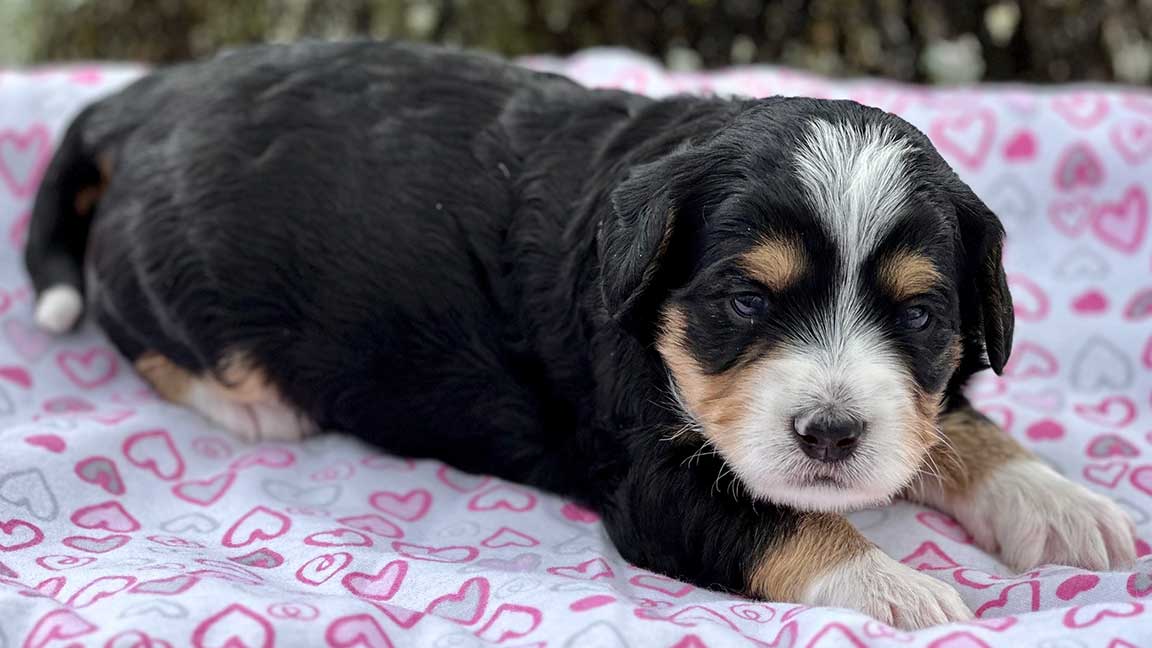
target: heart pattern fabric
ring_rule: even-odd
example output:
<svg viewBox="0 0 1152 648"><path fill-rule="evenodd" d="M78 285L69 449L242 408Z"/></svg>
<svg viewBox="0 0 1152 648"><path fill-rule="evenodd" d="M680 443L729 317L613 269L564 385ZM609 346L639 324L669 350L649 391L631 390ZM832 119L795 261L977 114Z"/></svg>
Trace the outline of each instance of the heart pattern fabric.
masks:
<svg viewBox="0 0 1152 648"><path fill-rule="evenodd" d="M324 436L296 445L246 446L190 413L155 400L93 326L59 340L42 335L31 325L31 295L18 253L35 189L65 124L84 103L139 76L140 68L108 65L0 71L0 302L0 645L185 646L728 646L1076 647L1152 645L1152 560L1144 558L1128 573L1091 573L1059 566L1014 575L974 545L969 533L945 515L906 503L854 514L851 520L892 556L955 587L980 618L972 623L904 634L853 612L753 601L702 589L629 566L611 546L595 514L550 495L425 461L386 456L344 436ZM1016 348L1004 378L983 377L970 390L976 404L1065 475L1115 499L1135 518L1144 555L1152 537L1152 94L1133 90L1000 88L928 89L874 81L833 81L772 67L729 69L706 74L675 74L626 51L594 51L567 58L525 58L525 65L567 74L590 86L623 88L658 96L681 92L852 98L895 112L925 131L962 176L1001 216L1008 231L1006 263L1017 310Z"/></svg>

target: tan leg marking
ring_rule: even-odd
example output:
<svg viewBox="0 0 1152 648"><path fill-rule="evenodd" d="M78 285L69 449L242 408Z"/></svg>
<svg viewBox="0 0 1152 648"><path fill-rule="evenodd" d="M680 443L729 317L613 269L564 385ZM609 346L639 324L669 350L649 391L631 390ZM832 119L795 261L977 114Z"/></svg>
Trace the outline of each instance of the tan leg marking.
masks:
<svg viewBox="0 0 1152 648"><path fill-rule="evenodd" d="M862 554L873 546L844 517L830 513L805 513L793 533L770 547L753 569L748 580L752 594L771 600L800 601L813 581L824 573Z"/></svg>
<svg viewBox="0 0 1152 648"><path fill-rule="evenodd" d="M155 389L165 399L191 408L240 437L250 441L265 439L293 440L301 438L314 430L312 424L287 405L260 369L244 356L232 356L224 365L220 379L195 375L176 365L166 358L156 353L146 353L135 362L136 369Z"/></svg>
<svg viewBox="0 0 1152 648"><path fill-rule="evenodd" d="M945 414L939 423L946 442L934 448L924 474L908 489L909 498L935 507L955 517L969 532L978 546L999 556L1009 566L1024 572L1042 564L1061 564L1096 570L1127 568L1135 561L1133 526L1127 514L1111 500L1061 476L1030 453L988 419L968 406Z"/></svg>
<svg viewBox="0 0 1152 648"><path fill-rule="evenodd" d="M956 591L944 583L920 573L888 556L866 539L848 522L838 515L825 513L804 513L793 533L770 547L749 575L750 594L770 600L796 602L807 605L851 608L868 614L887 624L910 630L950 622L970 619L972 615Z"/></svg>

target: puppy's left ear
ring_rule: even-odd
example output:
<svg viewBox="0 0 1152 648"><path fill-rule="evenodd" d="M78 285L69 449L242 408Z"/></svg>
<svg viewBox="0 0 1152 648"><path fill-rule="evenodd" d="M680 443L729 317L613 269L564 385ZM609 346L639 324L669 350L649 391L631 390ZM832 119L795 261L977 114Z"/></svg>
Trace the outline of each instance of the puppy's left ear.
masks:
<svg viewBox="0 0 1152 648"><path fill-rule="evenodd" d="M960 186L953 191L953 201L957 214L969 284L965 291L968 296L967 303L964 307L965 315L971 321L965 322L965 332L970 335L981 335L990 366L997 374L1001 374L1011 352L1014 328L1014 309L1002 262L1004 230L1000 220L963 182L957 181Z"/></svg>
<svg viewBox="0 0 1152 648"><path fill-rule="evenodd" d="M652 290L670 249L677 223L677 215L671 202L670 175L667 161L659 161L634 167L627 176L610 194L611 213L606 214L599 226L598 238L600 285L604 304L612 320L628 325L653 301Z"/></svg>

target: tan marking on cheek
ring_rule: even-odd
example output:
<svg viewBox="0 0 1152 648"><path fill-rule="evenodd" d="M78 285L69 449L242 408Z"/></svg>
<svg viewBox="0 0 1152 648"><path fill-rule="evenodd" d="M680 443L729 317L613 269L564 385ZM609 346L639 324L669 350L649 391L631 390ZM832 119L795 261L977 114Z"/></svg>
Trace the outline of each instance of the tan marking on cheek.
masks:
<svg viewBox="0 0 1152 648"><path fill-rule="evenodd" d="M910 390L913 395L913 411L911 423L913 450L914 456L927 458L930 469L935 469L934 462L942 458L932 454L943 452L936 447L944 443L941 438L940 419L943 403L943 392L926 392L910 380ZM959 337L954 337L949 345L945 361L953 373L959 365L962 349Z"/></svg>
<svg viewBox="0 0 1152 648"><path fill-rule="evenodd" d="M827 572L867 551L872 545L849 522L839 515L827 513L803 513L795 531L772 544L753 567L748 577L750 594L770 600L795 602L801 599L812 582Z"/></svg>
<svg viewBox="0 0 1152 648"><path fill-rule="evenodd" d="M939 419L942 403L942 395L938 393L926 392L917 388L913 392L913 441L917 444L916 456L922 456L933 448L939 441Z"/></svg>
<svg viewBox="0 0 1152 648"><path fill-rule="evenodd" d="M929 291L941 281L941 275L930 259L923 255L906 251L900 251L884 260L880 267L879 274L880 281L885 290L897 301L903 301Z"/></svg>
<svg viewBox="0 0 1152 648"><path fill-rule="evenodd" d="M785 290L801 278L807 267L806 257L799 243L793 240L767 239L760 242L741 257L741 265L749 275L773 290Z"/></svg>
<svg viewBox="0 0 1152 648"><path fill-rule="evenodd" d="M734 442L736 424L749 410L752 398L750 384L758 362L740 366L719 374L707 374L686 347L686 318L676 306L665 309L663 330L657 343L657 348L670 372L680 396L689 410L688 414L702 424L706 436L724 449L725 444Z"/></svg>

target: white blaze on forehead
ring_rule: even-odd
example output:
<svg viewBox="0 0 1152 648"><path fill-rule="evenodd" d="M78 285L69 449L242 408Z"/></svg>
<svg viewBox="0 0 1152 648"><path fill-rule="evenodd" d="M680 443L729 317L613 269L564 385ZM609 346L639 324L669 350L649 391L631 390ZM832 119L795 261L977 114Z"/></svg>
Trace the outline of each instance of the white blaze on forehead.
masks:
<svg viewBox="0 0 1152 648"><path fill-rule="evenodd" d="M915 149L890 128L874 123L859 125L813 120L795 155L795 168L810 204L832 239L841 261L835 283L835 300L829 311L816 315L807 330L799 331L798 342L809 347L809 353L817 354L826 374L832 379L822 396L828 405L843 404L831 390L837 376L856 372L855 364L870 363L896 370L894 356L878 331L868 323L863 307L860 275L863 265L893 226L910 197L911 186L906 173L905 160ZM863 346L868 352L858 352Z"/></svg>
<svg viewBox="0 0 1152 648"><path fill-rule="evenodd" d="M845 272L854 277L863 261L873 252L893 224L910 196L911 189L905 166L905 158L915 149L890 129L880 124L855 125L814 120L795 155L796 170L816 215L824 224L841 254Z"/></svg>

